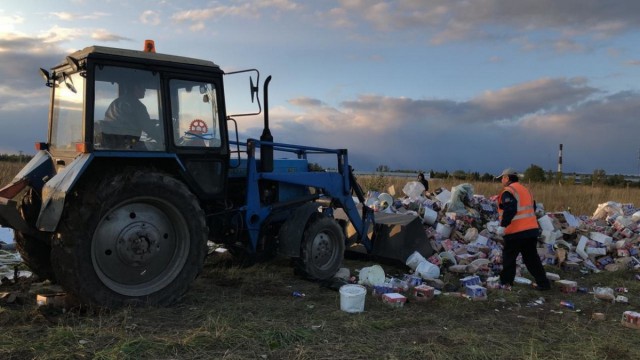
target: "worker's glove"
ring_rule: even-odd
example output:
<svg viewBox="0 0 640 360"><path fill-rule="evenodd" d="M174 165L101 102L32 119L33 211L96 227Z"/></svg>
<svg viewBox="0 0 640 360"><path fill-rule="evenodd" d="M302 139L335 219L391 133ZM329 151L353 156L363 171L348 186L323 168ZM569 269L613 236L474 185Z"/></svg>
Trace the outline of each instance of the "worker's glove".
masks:
<svg viewBox="0 0 640 360"><path fill-rule="evenodd" d="M505 228L501 226L499 226L496 230L496 235L501 236L499 237L503 237L505 233Z"/></svg>

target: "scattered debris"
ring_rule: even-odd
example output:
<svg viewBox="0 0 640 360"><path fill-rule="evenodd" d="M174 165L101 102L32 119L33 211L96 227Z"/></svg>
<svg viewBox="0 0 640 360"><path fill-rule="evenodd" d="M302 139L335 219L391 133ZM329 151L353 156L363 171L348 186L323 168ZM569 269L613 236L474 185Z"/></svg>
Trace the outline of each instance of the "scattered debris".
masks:
<svg viewBox="0 0 640 360"><path fill-rule="evenodd" d="M633 311L625 311L622 316L621 324L626 327L637 329L640 329L640 313Z"/></svg>
<svg viewBox="0 0 640 360"><path fill-rule="evenodd" d="M417 217L421 219L434 254L425 254L415 251L407 257L406 264L409 269L403 280L387 277L383 280L378 276L376 285L371 287L366 268L361 269L359 283L370 287L373 295L384 298L395 293L408 295L413 299L424 300L433 298L436 290L442 290L445 295L481 300L487 298L487 289L500 289L498 273L502 270L502 248L503 240L497 232L499 225L496 198L474 194L473 185L463 183L449 190L441 188L432 193L425 193L418 182L409 182L403 189L405 198L395 199L388 193L369 192L366 203L376 211ZM569 276L582 276L595 272L628 270L640 272L639 248L640 244L640 211L632 204L621 204L610 201L599 205L592 217L576 216L567 211L557 212L545 212L543 204L539 204L536 213L541 230L538 253L544 264L556 266ZM561 292L568 294L590 292L572 279L562 279L560 274L547 272L547 276ZM595 298L606 301L628 303L628 297L621 295L615 296L612 287L595 287L593 293ZM532 285L522 261L519 256L515 284ZM462 292L440 280L446 272L460 277ZM544 304L544 299L540 298L528 306L537 306ZM563 307L576 309L572 302L562 302ZM615 288L618 293L625 294L624 288ZM362 280L363 269L367 278ZM640 273L634 277L640 281Z"/></svg>

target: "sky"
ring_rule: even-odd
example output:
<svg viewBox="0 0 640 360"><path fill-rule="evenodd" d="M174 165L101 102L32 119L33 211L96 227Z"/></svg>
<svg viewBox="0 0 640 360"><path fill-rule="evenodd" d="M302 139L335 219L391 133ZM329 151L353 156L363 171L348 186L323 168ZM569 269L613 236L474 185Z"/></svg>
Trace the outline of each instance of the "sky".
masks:
<svg viewBox="0 0 640 360"><path fill-rule="evenodd" d="M355 170L370 171L381 165L397 170L469 171L496 174L508 166L523 171L532 165L556 172L559 146L563 143L563 172L589 173L601 168L608 174L640 174L640 47L640 1L634 0L408 0L388 1L346 0L298 1L294 0L220 1L71 0L43 1L23 0L0 2L0 153L35 153L33 143L46 140L49 95L37 68L47 69L61 62L70 52L94 45L142 50L144 39L154 39L158 52L212 60L226 71L259 68L262 80L272 74L269 90L270 126L274 141L330 148L346 148ZM241 137L260 137L263 121L261 117L237 118ZM324 159L310 160L330 168Z"/></svg>

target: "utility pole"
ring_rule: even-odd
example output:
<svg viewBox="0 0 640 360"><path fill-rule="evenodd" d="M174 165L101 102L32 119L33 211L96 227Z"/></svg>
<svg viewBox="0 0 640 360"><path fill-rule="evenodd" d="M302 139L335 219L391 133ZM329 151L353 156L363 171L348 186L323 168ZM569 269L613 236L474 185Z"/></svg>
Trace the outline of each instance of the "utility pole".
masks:
<svg viewBox="0 0 640 360"><path fill-rule="evenodd" d="M560 186L562 183L563 178L562 169L562 165L563 159L562 161L563 144L559 144L558 166L557 169L557 179Z"/></svg>

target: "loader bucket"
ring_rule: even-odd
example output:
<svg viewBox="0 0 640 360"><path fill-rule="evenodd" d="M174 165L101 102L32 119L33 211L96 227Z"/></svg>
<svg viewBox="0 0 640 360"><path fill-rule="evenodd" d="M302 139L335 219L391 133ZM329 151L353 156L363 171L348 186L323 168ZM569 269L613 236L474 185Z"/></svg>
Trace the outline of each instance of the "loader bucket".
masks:
<svg viewBox="0 0 640 360"><path fill-rule="evenodd" d="M424 226L420 218L412 215L398 214L390 214L379 212L374 214L375 224L369 232L373 245L370 254L382 258L399 261L405 263L407 258L415 251L417 251L426 258L432 255L434 251L427 237ZM356 243L357 235L353 226L349 223L346 229L346 235L350 245L347 250L361 253L366 251L363 245ZM336 213L336 217L340 216Z"/></svg>
<svg viewBox="0 0 640 360"><path fill-rule="evenodd" d="M19 180L21 181L16 181L0 189L0 226L14 229L20 231L25 232L29 231L29 227L20 214L18 210L16 201L12 200L19 192L23 190L26 185L26 180Z"/></svg>
<svg viewBox="0 0 640 360"><path fill-rule="evenodd" d="M375 229L373 237L373 249L371 253L377 256L398 260L404 263L409 256L416 250L425 257L431 256L434 252L428 239L423 225L420 218L412 215L397 214L375 213Z"/></svg>
<svg viewBox="0 0 640 360"><path fill-rule="evenodd" d="M0 197L0 226L10 228L23 232L29 232L30 230L28 224L24 221L16 207L16 202L12 200L7 199Z"/></svg>

